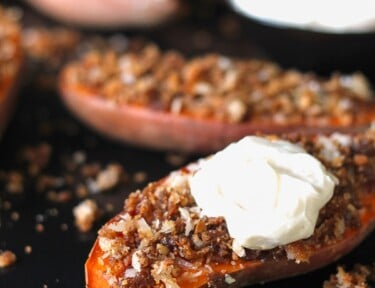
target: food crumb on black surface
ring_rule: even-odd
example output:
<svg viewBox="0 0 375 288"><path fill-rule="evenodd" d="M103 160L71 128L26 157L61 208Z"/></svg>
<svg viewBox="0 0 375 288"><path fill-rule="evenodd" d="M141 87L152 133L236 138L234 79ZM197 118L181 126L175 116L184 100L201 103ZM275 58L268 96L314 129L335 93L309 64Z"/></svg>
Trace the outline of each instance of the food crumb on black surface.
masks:
<svg viewBox="0 0 375 288"><path fill-rule="evenodd" d="M94 222L98 219L100 212L96 202L94 200L90 199L86 199L78 204L78 205L74 207L73 212L75 219L75 224L78 229L82 232L86 232L90 230L93 226Z"/></svg>
<svg viewBox="0 0 375 288"><path fill-rule="evenodd" d="M167 153L166 158L166 162L171 165L176 167L180 167L185 163L187 162L188 156L182 154L176 153Z"/></svg>
<svg viewBox="0 0 375 288"><path fill-rule="evenodd" d="M146 172L144 171L137 171L137 172L133 174L133 178L134 182L138 183L142 183L146 181L147 181L148 176Z"/></svg>
<svg viewBox="0 0 375 288"><path fill-rule="evenodd" d="M323 283L323 288L369 288L374 287L375 281L375 265L355 264L352 269L348 269L340 265L337 268L337 272L331 275L330 278Z"/></svg>
<svg viewBox="0 0 375 288"><path fill-rule="evenodd" d="M0 268L4 268L13 265L16 261L16 256L12 251L6 250L4 251L0 251Z"/></svg>
<svg viewBox="0 0 375 288"><path fill-rule="evenodd" d="M28 245L27 244L24 248L25 253L27 254L31 254L32 252L32 246Z"/></svg>

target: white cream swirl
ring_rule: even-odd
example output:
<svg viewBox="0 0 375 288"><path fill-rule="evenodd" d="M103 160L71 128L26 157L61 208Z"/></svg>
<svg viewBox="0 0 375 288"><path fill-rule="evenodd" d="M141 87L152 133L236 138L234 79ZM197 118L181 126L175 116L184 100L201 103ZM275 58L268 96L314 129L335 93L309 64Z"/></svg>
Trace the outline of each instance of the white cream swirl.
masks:
<svg viewBox="0 0 375 288"><path fill-rule="evenodd" d="M198 169L189 179L191 192L197 204L202 210L202 214L214 217L221 216L225 218L230 235L234 238L233 249L238 255L243 256L244 252L243 248L256 249L269 249L309 237L313 234L320 209L329 201L333 194L336 178L326 170L322 163L295 144L286 141L278 140L272 141L264 138L253 136L248 136L222 150L206 160L201 161Z"/></svg>

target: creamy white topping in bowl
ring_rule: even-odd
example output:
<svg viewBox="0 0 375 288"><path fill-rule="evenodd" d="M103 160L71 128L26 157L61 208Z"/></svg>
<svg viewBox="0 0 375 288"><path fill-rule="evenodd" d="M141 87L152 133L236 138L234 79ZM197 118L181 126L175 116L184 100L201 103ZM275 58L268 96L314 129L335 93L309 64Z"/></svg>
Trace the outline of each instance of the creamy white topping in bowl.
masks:
<svg viewBox="0 0 375 288"><path fill-rule="evenodd" d="M230 0L231 4L237 11L246 16L258 19L265 22L280 26L291 27L321 32L338 33L354 33L373 32L375 29L375 15L372 0L343 1L335 0L326 1L324 0L307 1L299 0L285 0L281 1L269 0Z"/></svg>
<svg viewBox="0 0 375 288"><path fill-rule="evenodd" d="M272 141L267 139L254 136L249 136L233 144L209 158L200 162L198 170L189 179L190 190L203 215L214 217L223 216L226 221L229 233L233 239L233 250L240 256L244 256L244 248L255 249L271 249L277 246L287 244L298 240L307 238L313 234L320 209L329 201L333 194L334 187L337 182L336 178L326 170L322 163L298 146L289 142L281 140Z"/></svg>

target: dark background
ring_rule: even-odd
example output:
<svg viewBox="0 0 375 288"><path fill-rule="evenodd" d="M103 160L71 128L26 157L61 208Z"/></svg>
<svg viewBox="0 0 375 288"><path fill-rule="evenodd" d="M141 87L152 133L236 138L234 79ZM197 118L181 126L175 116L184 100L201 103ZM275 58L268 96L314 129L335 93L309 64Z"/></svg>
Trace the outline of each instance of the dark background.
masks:
<svg viewBox="0 0 375 288"><path fill-rule="evenodd" d="M184 157L180 163L172 165L168 159L170 153L150 151L105 139L84 126L65 110L55 90L42 88L36 81L44 71L38 65L25 69L24 83L20 89L17 109L0 145L0 172L21 171L24 176L24 191L19 194L12 194L6 191L4 182L0 182L0 196L3 203L10 203L11 207L0 206L0 250L12 250L17 256L17 264L5 269L0 269L0 288L37 287L66 287L73 288L84 287L84 273L83 266L95 238L97 229L114 214L121 209L123 201L128 193L142 187L148 182L162 177L172 170L192 160L198 156ZM375 77L374 46L375 37L370 33L363 35L336 35L312 33L295 30L281 30L244 19L232 12L220 1L192 1L194 3L189 14L182 19L161 27L145 31L131 30L114 32L132 36L142 36L155 41L164 48L175 48L189 55L207 52L217 52L239 57L253 56L271 58L286 67L295 67L302 70L312 70L323 75L338 70L346 72L363 71L372 81ZM111 203L115 209L111 212L105 212L92 230L86 233L78 232L73 222L72 208L82 200L74 197L66 203L55 203L47 199L46 193L38 193L35 189L35 179L27 174L27 167L20 159L20 153L26 147L39 145L46 142L53 148L50 163L43 173L58 175L64 173L63 159L72 155L75 151L85 151L88 163L97 162L104 166L111 162L121 163L130 177L140 171L146 172L147 178L142 184L130 180L105 194L89 195L100 203L101 209ZM337 264L344 265L349 268L355 263L371 264L374 260L374 235L372 235L350 254L332 265L310 274L254 287L321 287L324 280L336 271ZM35 228L38 223L43 225L45 231L37 232ZM24 250L27 245L32 246L32 252L28 255ZM18 212L20 218L16 222L11 215ZM46 23L51 23L49 19L41 18ZM27 15L33 12L27 6ZM61 229L62 225L66 225L67 231ZM109 34L113 31L106 31L102 34ZM8 4L15 4L10 1L4 1Z"/></svg>

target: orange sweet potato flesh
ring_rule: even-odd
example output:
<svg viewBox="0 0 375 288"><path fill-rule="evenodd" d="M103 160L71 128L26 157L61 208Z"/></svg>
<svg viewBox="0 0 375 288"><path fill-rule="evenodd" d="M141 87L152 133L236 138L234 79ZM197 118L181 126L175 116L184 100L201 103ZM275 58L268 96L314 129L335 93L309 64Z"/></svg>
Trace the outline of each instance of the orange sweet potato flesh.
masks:
<svg viewBox="0 0 375 288"><path fill-rule="evenodd" d="M75 115L89 126L102 134L121 141L135 145L160 150L171 150L192 153L208 153L222 149L230 143L238 140L244 136L259 132L267 134L278 134L290 132L301 133L328 133L334 131L342 131L349 132L368 125L375 117L375 104L364 104L363 107L358 107L359 112L355 114L355 118L351 124L344 126L335 118L314 120L302 123L300 121L286 124L278 124L266 119L254 119L250 121L241 123L234 123L224 122L208 118L199 118L184 114L175 115L164 111L151 110L147 107L123 104L115 104L100 97L95 92L81 85L71 85L67 79L69 72L69 66L60 75L59 87L62 98L66 105Z"/></svg>
<svg viewBox="0 0 375 288"><path fill-rule="evenodd" d="M292 260L285 260L247 261L241 260L225 264L215 265L211 265L210 270L206 267L200 267L195 270L188 271L194 276L176 280L181 288L190 288L207 287L209 279L216 273L221 275L228 274L232 276L236 281L230 285L224 282L214 287L242 287L251 284L276 280L306 273L329 264L351 251L355 247L375 228L375 197L370 194L364 193L360 200L363 207L360 227L356 229L347 229L342 240L339 240L336 244L323 246L314 250L309 262L297 263ZM85 266L87 288L109 288L111 287L104 276L104 272L107 265L111 265L107 261L100 258L103 254L97 242L96 242L93 247ZM123 273L125 267L119 267L119 274ZM202 271L200 276L196 276L198 271Z"/></svg>
<svg viewBox="0 0 375 288"><path fill-rule="evenodd" d="M20 81L20 74L22 67L23 59L23 55L21 45L21 36L20 32L14 34L11 40L15 45L14 46L16 49L13 56L12 61L15 66L15 69L13 73L9 73L9 75L4 75L0 80L0 136L5 129L14 108L16 95L16 91Z"/></svg>

